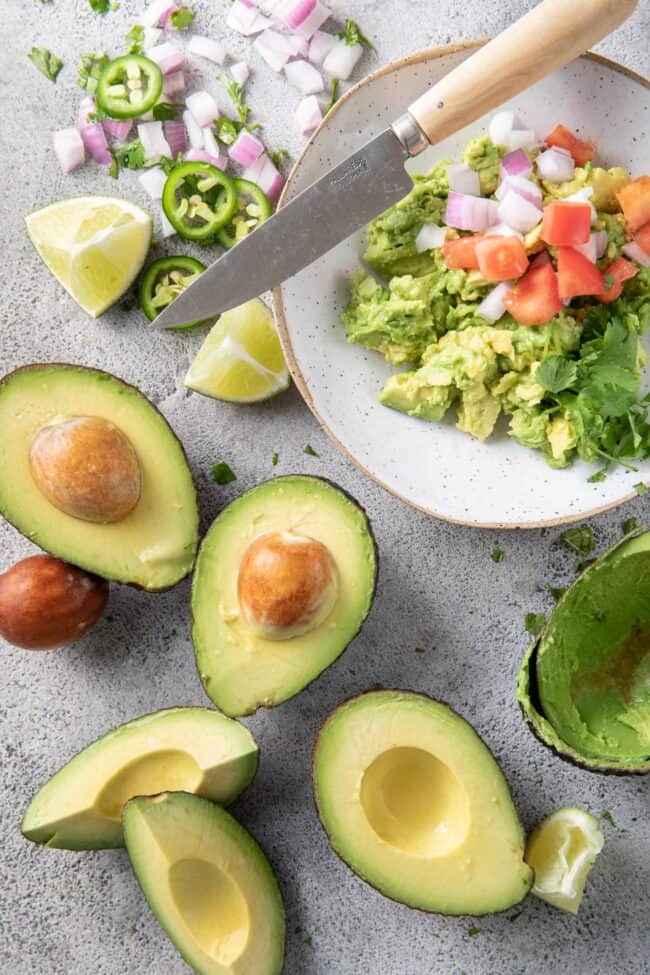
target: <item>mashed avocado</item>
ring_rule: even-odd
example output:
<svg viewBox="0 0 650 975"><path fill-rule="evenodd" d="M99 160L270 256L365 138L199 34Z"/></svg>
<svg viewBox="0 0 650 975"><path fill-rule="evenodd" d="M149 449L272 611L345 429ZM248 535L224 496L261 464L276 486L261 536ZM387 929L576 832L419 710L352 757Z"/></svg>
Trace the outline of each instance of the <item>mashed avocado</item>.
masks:
<svg viewBox="0 0 650 975"><path fill-rule="evenodd" d="M642 269L625 286L619 300L603 305L594 298L578 298L546 324L532 327L521 326L507 313L491 325L478 312L480 303L495 285L483 279L478 271L448 270L440 248L417 253L416 238L424 224L443 225L448 191L447 162L438 162L428 174L415 176L412 193L369 224L364 260L374 274L362 270L350 280L350 299L342 317L349 342L380 352L390 363L407 366L407 371L390 377L379 397L382 404L416 418L439 421L455 406L458 427L481 440L489 437L502 413L508 420L508 434L524 446L540 451L551 467L566 467L576 456L608 466L616 457L650 457L650 428L646 419L647 404L639 397L640 373L645 359L638 339L650 325L650 270ZM608 249L598 265L605 271L620 254L628 238L615 193L631 179L619 166L608 170L589 164L576 168L573 179L556 185L530 177L543 188L546 203L590 186L598 216L593 229L607 231ZM482 195L493 194L498 184L504 148L483 137L471 139L461 159L479 174ZM537 226L526 235L524 245L531 256L546 247Z"/></svg>

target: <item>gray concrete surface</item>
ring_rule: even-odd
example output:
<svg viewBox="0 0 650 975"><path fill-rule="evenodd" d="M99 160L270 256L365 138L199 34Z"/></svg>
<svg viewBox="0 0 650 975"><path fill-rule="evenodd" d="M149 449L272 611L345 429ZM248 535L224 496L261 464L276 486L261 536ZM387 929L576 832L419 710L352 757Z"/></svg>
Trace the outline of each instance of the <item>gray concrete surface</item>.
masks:
<svg viewBox="0 0 650 975"><path fill-rule="evenodd" d="M551 608L544 586L571 581L573 557L560 543L560 529L498 534L448 525L411 511L363 478L331 445L294 390L261 407L236 408L184 393L181 379L200 338L151 334L138 314L115 310L97 322L88 321L45 270L27 242L21 217L36 206L79 192L114 192L140 198L130 173L115 184L93 165L66 179L59 174L49 147L49 130L72 124L78 99L74 69L80 52L102 47L115 51L142 6L129 0L103 19L93 14L84 0L4 0L1 17L2 175L0 214L3 266L0 318L0 363L2 373L27 362L63 360L101 366L136 384L161 407L186 446L199 489L204 527L238 492L275 473L302 471L332 477L365 504L374 525L381 554L380 583L374 608L362 634L344 656L303 694L274 711L262 712L248 721L262 748L261 773L234 811L265 847L277 871L287 906L287 975L620 975L650 973L648 782L599 776L575 769L551 756L526 730L514 700L513 681L528 638L522 626L525 611ZM606 847L592 875L583 909L576 919L529 897L516 921L514 912L479 920L480 933L470 938L471 920L428 917L386 900L359 880L330 852L313 810L309 767L311 745L320 723L338 702L377 683L420 689L448 701L477 726L503 765L526 828L559 805L578 804L597 814L609 809L616 826L603 822ZM19 834L20 817L31 795L77 748L126 719L169 705L208 704L196 674L188 628L188 582L163 595L152 595L114 586L107 615L83 642L64 651L37 655L2 646L0 737L1 770L0 969L5 975L180 975L188 970L149 913L122 851L78 854L31 847ZM495 33L531 5L527 0L498 4L436 0L336 0L333 8L356 18L377 44L377 55L364 58L364 69L425 46ZM286 146L295 155L300 141L286 133L292 92L258 62L249 97L273 147ZM599 50L642 72L648 65L648 3ZM615 541L626 517L650 518L650 499L640 499L593 521L600 547ZM32 44L47 44L67 62L56 87L38 75L24 55ZM0 526L1 569L33 551L30 544L5 523ZM197 29L218 36L224 16L225 0L198 3ZM226 488L210 483L209 468L221 458L233 465L239 480ZM228 48L244 55L249 42L228 36ZM502 564L489 559L495 543L506 551ZM320 453L318 459L302 453L307 441ZM281 461L273 470L270 457L277 449Z"/></svg>

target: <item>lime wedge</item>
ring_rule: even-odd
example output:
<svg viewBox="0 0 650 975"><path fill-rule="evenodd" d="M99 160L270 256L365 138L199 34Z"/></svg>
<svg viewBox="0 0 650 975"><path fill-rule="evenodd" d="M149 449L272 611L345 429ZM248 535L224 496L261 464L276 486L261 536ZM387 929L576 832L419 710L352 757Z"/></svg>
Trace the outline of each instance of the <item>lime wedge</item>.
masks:
<svg viewBox="0 0 650 975"><path fill-rule="evenodd" d="M561 909L576 914L582 901L587 876L604 843L604 838L594 817L583 810L573 807L567 807L559 810L547 817L531 834L526 847L525 860L534 871L535 881L531 893Z"/></svg>
<svg viewBox="0 0 650 975"><path fill-rule="evenodd" d="M60 201L28 215L25 219L28 233L37 251L50 271L84 310L93 317L98 317L120 298L136 277L144 262L150 245L152 224L151 217L140 208L126 200L110 197L79 197Z"/></svg>
<svg viewBox="0 0 650 975"><path fill-rule="evenodd" d="M238 307L222 314L209 333L190 367L185 379L185 386L204 395L236 403L253 403L267 399L286 389L290 380L280 343L270 311L260 299L254 299Z"/></svg>

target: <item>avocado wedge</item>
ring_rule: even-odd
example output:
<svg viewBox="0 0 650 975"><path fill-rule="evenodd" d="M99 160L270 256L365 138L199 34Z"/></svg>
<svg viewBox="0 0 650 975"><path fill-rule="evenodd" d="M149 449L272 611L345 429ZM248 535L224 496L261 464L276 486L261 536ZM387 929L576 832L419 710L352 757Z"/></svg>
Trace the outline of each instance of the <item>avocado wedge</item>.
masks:
<svg viewBox="0 0 650 975"><path fill-rule="evenodd" d="M232 716L251 714L260 706L273 707L297 694L337 658L357 634L373 602L378 561L373 534L364 511L348 495L326 480L294 474L264 482L239 497L218 516L202 542L193 579L192 596L192 629L197 665L206 693L221 710Z"/></svg>
<svg viewBox="0 0 650 975"><path fill-rule="evenodd" d="M283 968L285 933L285 918L281 894L271 866L253 837L224 810L205 799L183 793L165 793L157 796L133 798L124 808L123 823L126 846L133 869L151 909L175 946L198 975L279 975Z"/></svg>
<svg viewBox="0 0 650 975"><path fill-rule="evenodd" d="M356 873L386 896L421 910L450 915L479 915L502 911L521 901L530 890L534 875L524 861L524 834L506 781L493 756L471 725L446 705L421 694L398 690L371 691L347 701L329 716L318 735L313 755L313 782L318 813L332 847Z"/></svg>
<svg viewBox="0 0 650 975"><path fill-rule="evenodd" d="M518 677L517 697L528 725L537 737L561 757L591 771L636 774L650 772L650 532L643 530L626 537L590 565L561 597L542 632L525 654Z"/></svg>
<svg viewBox="0 0 650 975"><path fill-rule="evenodd" d="M106 372L75 365L44 364L22 367L0 381L0 513L32 541L51 554L102 577L155 591L171 587L192 569L198 538L198 515L194 485L182 447L164 417L138 390Z"/></svg>
<svg viewBox="0 0 650 975"><path fill-rule="evenodd" d="M254 778L258 763L258 748L250 732L242 725L213 710L200 708L175 708L161 711L135 719L113 730L85 748L55 774L31 800L22 822L22 832L27 839L52 847L79 850L112 848L124 845L120 818L124 803L135 795L156 793L165 788L184 789L225 804L233 801Z"/></svg>

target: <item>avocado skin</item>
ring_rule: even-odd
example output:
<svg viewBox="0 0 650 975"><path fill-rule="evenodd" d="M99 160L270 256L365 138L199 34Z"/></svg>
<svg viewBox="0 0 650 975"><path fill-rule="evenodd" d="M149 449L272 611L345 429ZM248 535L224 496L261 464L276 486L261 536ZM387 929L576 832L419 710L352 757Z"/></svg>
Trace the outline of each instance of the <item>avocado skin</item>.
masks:
<svg viewBox="0 0 650 975"><path fill-rule="evenodd" d="M244 497L252 490L269 481L277 482L298 477L306 478L326 484L340 493L363 514L366 521L368 535L374 551L374 572L371 582L371 593L367 612L360 621L358 628L349 641L341 650L337 657L327 666L332 666L344 653L360 632L373 606L377 588L379 569L379 551L371 521L364 507L347 491L331 479L316 475L306 475L302 473L289 473L261 482L239 495L237 500ZM322 671L311 680L306 683L298 693L301 693L317 681L324 671ZM190 602L190 636L195 622L192 602ZM195 655L195 663L201 684L206 690L196 654ZM236 717L246 717L257 712L260 706L258 707ZM284 703L284 699L271 707L276 707Z"/></svg>
<svg viewBox="0 0 650 975"><path fill-rule="evenodd" d="M176 442L189 469L189 462L183 444L163 414L147 396L136 386L105 370L73 363L59 362L46 363L37 363L26 364L4 375L0 380L0 389L14 376L21 373L39 370L45 365L52 368L73 369L78 372L83 372L93 375L100 373L110 377L115 382L138 394L146 400L152 410L156 412L164 421L168 428L171 435ZM126 581L121 584L154 593L168 591L180 583L182 579L170 585L158 588L148 588L139 583L132 581ZM0 512L1 516L24 537L32 541L4 512ZM81 560L76 563L77 567L94 573L92 568L86 567ZM196 558L198 546L195 546L194 556L188 574L192 571ZM194 503L197 504L195 488L194 495Z"/></svg>
<svg viewBox="0 0 650 975"><path fill-rule="evenodd" d="M609 760L602 761L580 755L576 750L567 744L554 732L553 737L557 739L557 743L546 736L541 723L548 721L543 712L537 685L536 663L538 650L546 631L546 625L539 635L528 648L522 661L517 679L516 696L523 717L527 726L537 740L551 750L556 756L575 767L588 771L606 775L628 776L632 775L639 776L650 773L650 761L638 766L618 765ZM606 559L625 543L647 532L646 526L640 526L616 543L598 558L597 562ZM582 579L593 566L588 566L578 575L572 586ZM565 597L563 594L557 605L561 604Z"/></svg>
<svg viewBox="0 0 650 975"><path fill-rule="evenodd" d="M351 869L336 847L324 824L317 799L315 785L315 758L321 736L327 723L344 707L375 693L378 688L374 688L342 701L326 718L321 724L312 749L311 764L312 790L312 798L317 818L326 837L330 848L347 869ZM362 881L391 902L408 906L410 910L415 910L427 916L434 914L440 916L464 917L470 919L483 916L490 916L512 910L512 905L502 911L486 911L481 914L461 915L453 915L430 911L416 905L412 905L393 897L364 877ZM459 712L445 701L423 692L400 688L387 688L381 687L381 691L396 693L406 696L425 697L434 702L445 706L455 715L467 722ZM474 732L490 753L499 769L501 768L492 751L472 724ZM530 886L523 896L522 900L527 896L534 882L534 878L531 873Z"/></svg>

